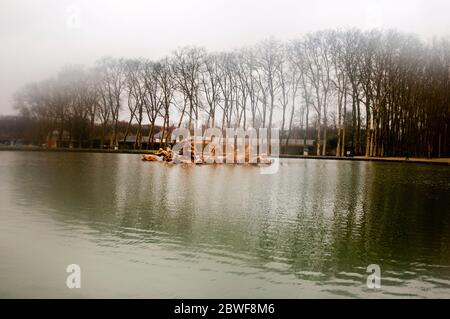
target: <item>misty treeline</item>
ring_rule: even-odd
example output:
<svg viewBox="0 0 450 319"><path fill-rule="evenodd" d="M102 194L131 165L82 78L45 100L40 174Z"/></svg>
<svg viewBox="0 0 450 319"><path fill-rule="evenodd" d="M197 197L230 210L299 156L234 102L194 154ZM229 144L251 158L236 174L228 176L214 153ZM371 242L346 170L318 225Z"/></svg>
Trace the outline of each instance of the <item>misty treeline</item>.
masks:
<svg viewBox="0 0 450 319"><path fill-rule="evenodd" d="M210 53L199 47L184 47L159 60L103 58L90 69L78 67L65 68L56 78L26 86L15 96L15 103L22 116L30 119L35 131L34 136L44 142L51 131L69 132L71 139L80 142L99 138L110 147L115 147L129 136L135 136L134 148L141 148L144 135L152 142L155 132L161 130L162 138L167 138L174 127L184 126L192 128L199 119L207 127L279 128L283 143L287 145L290 139L315 139L314 154L319 155L335 154L342 157L349 148L356 154L370 156L403 156L406 152L415 156L448 156L450 152L448 143L450 104L450 41L440 38L426 43L416 36L392 31L363 31L351 29L322 31L308 34L296 40L283 43L274 39L268 39L250 47L228 52Z"/></svg>

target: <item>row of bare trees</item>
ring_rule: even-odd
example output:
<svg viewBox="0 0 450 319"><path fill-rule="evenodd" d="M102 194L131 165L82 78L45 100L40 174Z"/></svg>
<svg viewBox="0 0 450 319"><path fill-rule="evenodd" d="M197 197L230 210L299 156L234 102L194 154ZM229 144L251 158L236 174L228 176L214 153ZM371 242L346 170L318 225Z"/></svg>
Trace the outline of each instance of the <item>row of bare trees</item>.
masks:
<svg viewBox="0 0 450 319"><path fill-rule="evenodd" d="M171 128L182 125L191 128L200 120L207 127L279 127L283 144L288 145L291 139L301 140L305 146L308 139L314 139L315 154L343 156L350 148L354 153L369 156L391 156L402 155L406 152L418 156L448 156L450 152L448 144L450 115L450 41L439 38L426 43L415 36L394 31L364 31L352 30L330 30L311 33L299 39L285 43L272 39L265 40L252 47L229 52L209 53L199 47L185 47L160 60L103 58L90 69L75 67L66 68L54 79L29 85L16 94L16 105L22 115L33 120L38 127L36 135L43 142L52 131L69 132L71 139L89 141L100 138L102 143L116 148L121 139L126 140L128 136L135 136L133 148L142 148L143 135L152 141L158 127L163 138L169 137Z"/></svg>

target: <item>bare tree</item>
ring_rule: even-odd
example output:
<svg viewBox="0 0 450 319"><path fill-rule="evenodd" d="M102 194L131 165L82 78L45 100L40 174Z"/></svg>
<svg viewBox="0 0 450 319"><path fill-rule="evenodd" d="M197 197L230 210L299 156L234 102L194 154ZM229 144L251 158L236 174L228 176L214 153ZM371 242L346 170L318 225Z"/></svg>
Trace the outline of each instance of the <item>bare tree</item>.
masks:
<svg viewBox="0 0 450 319"><path fill-rule="evenodd" d="M272 38L258 44L257 48L258 58L258 67L260 71L259 81L261 90L263 94L263 127L266 123L266 106L268 106L269 110L268 128L270 133L272 127L273 117L275 106L275 98L280 86L277 75L277 70L279 70L282 62L281 49L281 43ZM268 100L265 94L267 89L268 95Z"/></svg>
<svg viewBox="0 0 450 319"><path fill-rule="evenodd" d="M199 116L199 109L198 111L199 99L200 78L199 76L204 55L206 54L204 49L193 47L186 47L174 52L173 58L172 69L178 90L183 94L185 99L188 103L189 109L188 113L189 115L189 128L192 128L192 120L198 120Z"/></svg>
<svg viewBox="0 0 450 319"><path fill-rule="evenodd" d="M98 62L100 75L101 75L100 83L101 87L101 94L103 98L110 110L113 132L111 137L110 146L117 148L118 146L118 123L121 106L121 101L125 86L125 74L124 61L111 58L104 58Z"/></svg>
<svg viewBox="0 0 450 319"><path fill-rule="evenodd" d="M170 107L172 104L175 88L175 82L174 75L169 63L169 59L165 59L155 64L155 71L157 75L157 79L160 90L160 97L163 113L164 122L163 127L163 132L162 137L164 141L164 146L166 147L170 137Z"/></svg>

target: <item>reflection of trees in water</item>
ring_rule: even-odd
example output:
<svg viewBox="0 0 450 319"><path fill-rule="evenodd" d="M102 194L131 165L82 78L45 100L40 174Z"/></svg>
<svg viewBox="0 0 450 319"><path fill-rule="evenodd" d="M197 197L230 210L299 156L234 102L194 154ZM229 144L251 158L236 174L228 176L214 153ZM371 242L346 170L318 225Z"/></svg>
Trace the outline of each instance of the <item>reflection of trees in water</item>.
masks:
<svg viewBox="0 0 450 319"><path fill-rule="evenodd" d="M405 262L418 261L431 264L436 263L450 265L450 256L448 252L438 248L450 245L449 211L450 199L448 195L448 186L440 182L441 178L450 180L449 172L446 168L418 166L403 166L398 164L378 166L372 175L372 179L364 200L368 206L367 210L371 214L366 214L367 236L371 243L370 252L376 256L382 256L385 260L404 260Z"/></svg>
<svg viewBox="0 0 450 319"><path fill-rule="evenodd" d="M449 208L448 185L450 174L446 168L380 163L320 161L287 161L278 174L271 176L259 175L258 168L219 166L171 166L161 163L142 163L131 155L52 153L36 153L36 165L20 166L14 171L14 180L23 193L28 194L46 208L53 218L66 223L83 223L99 232L97 240L102 241L102 234L111 234L119 241L133 235L140 242L175 242L177 246L206 253L216 250L242 257L261 267L270 262L283 262L293 274L305 270L327 273L352 270L378 262L388 267L403 267L399 263L423 262L449 265ZM433 183L438 177L442 181Z"/></svg>
<svg viewBox="0 0 450 319"><path fill-rule="evenodd" d="M364 186L364 176L362 176L361 167L364 163L342 163L342 165L337 165L336 170L336 177L337 182L335 186L333 209L333 216L331 220L332 245L334 254L333 262L335 270L342 270L347 268L346 265L357 265L360 260L364 255L365 251L364 247L358 246L358 240L359 234L357 229L358 225L357 216L366 213L360 208L361 198L361 193Z"/></svg>

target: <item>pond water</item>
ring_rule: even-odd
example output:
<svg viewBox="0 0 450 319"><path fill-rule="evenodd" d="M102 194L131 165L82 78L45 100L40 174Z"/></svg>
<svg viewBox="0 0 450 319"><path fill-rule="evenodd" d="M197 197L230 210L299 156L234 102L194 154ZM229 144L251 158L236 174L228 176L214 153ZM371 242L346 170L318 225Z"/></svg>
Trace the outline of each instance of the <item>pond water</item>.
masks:
<svg viewBox="0 0 450 319"><path fill-rule="evenodd" d="M237 165L195 166L148 162L142 162L139 155L48 152L21 152L1 151L0 156L0 297L64 297L228 298L401 297L450 297L450 171L448 167L414 164L302 159L282 159L279 171L272 175L261 175L258 167ZM70 263L81 266L81 289L68 289L66 268ZM366 285L368 264L378 264L381 269L381 289L369 289Z"/></svg>

